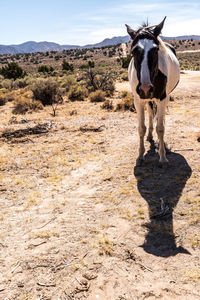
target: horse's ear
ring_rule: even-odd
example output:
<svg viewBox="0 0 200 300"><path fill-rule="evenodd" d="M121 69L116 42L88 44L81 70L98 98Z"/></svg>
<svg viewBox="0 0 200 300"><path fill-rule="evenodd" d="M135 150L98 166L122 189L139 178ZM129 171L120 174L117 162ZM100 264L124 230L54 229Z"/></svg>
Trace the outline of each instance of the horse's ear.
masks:
<svg viewBox="0 0 200 300"><path fill-rule="evenodd" d="M127 28L127 31L130 36L132 39L133 40L134 40L136 35L136 31L133 30L129 25L125 24Z"/></svg>
<svg viewBox="0 0 200 300"><path fill-rule="evenodd" d="M165 15L165 17L161 23L157 25L154 29L154 34L156 37L160 34L164 24L166 17Z"/></svg>

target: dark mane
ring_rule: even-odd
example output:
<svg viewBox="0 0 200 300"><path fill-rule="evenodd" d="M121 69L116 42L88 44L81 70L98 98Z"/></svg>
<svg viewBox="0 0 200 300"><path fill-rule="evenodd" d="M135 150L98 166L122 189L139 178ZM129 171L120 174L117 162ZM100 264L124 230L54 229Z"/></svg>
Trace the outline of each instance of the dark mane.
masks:
<svg viewBox="0 0 200 300"><path fill-rule="evenodd" d="M147 21L142 23L141 27L140 28L149 26L150 25L148 21L148 18Z"/></svg>
<svg viewBox="0 0 200 300"><path fill-rule="evenodd" d="M155 25L150 26L149 24L148 26L148 21L147 23L143 23L143 25L139 27L140 28L136 31L136 35L132 43L131 49L136 43L137 43L139 39L145 39L145 38L149 39L154 40L155 43L159 45L159 41L156 36L155 38L154 31Z"/></svg>
<svg viewBox="0 0 200 300"><path fill-rule="evenodd" d="M155 39L154 32L154 28L155 30L156 25L149 25L148 20L146 21L148 22L143 22L142 26L140 26L136 32L136 38L138 35L141 39L141 36L145 35L145 37L147 37Z"/></svg>

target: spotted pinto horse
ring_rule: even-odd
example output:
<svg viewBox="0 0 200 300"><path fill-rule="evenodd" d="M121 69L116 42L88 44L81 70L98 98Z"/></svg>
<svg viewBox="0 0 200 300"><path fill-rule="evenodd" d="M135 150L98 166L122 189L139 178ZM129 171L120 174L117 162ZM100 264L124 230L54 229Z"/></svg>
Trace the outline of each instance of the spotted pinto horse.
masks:
<svg viewBox="0 0 200 300"><path fill-rule="evenodd" d="M147 108L149 116L149 126L147 140L151 142L153 138L153 120L155 110L156 112L156 121L157 119L156 129L159 141L159 162L162 164L168 164L164 142L165 120L165 111L169 100L170 94L178 84L180 76L180 72L179 63L177 59L175 50L172 45L164 42L162 40L159 36L163 27L166 17L165 17L161 23L153 26L143 25L137 30L133 30L130 26L126 25L128 34L129 34L132 40L131 51L132 58L128 68L128 73L129 81L134 98L134 104L137 112L139 125L138 129L140 141L139 144L139 155L136 162L137 167L144 159L145 148L144 147L144 137L146 132L144 108L146 103L148 103Z"/></svg>

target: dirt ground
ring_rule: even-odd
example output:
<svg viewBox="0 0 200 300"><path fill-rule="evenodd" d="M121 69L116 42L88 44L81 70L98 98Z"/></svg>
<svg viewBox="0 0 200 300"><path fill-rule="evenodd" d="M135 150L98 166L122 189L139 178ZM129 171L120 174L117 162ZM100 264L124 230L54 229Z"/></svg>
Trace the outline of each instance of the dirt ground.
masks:
<svg viewBox="0 0 200 300"><path fill-rule="evenodd" d="M15 117L11 114L12 102L0 107L1 122L0 127L0 207L0 299L87 299L91 300L176 299L200 299L200 173L200 144L197 140L197 134L200 129L200 72L185 72L181 77L179 85L173 94L166 117L166 130L165 139L169 149L168 153L169 167L164 169L159 166L156 146L145 141L146 151L146 159L140 168L135 166L138 149L137 118L134 112L118 112L103 110L100 103L96 104L87 101L67 102L59 106L56 117L51 116L52 110L49 106L42 111ZM116 84L117 91L112 101L115 106L122 90L129 90L129 86L127 82ZM45 122L46 129L38 133L23 129L31 128Z"/></svg>

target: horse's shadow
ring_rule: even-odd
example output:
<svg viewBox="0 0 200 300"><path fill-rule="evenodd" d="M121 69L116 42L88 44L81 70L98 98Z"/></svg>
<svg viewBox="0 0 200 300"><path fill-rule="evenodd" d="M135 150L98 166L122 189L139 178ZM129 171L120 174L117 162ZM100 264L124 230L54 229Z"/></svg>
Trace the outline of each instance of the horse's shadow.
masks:
<svg viewBox="0 0 200 300"><path fill-rule="evenodd" d="M178 253L185 253L189 254L189 252L181 246L177 247L173 230L173 209L177 204L187 180L191 175L192 172L190 167L185 159L182 155L168 151L168 156L169 164L168 168L161 168L158 162L159 158L155 150L156 148L152 140L150 149L145 156L145 160L142 165L142 166L134 168L134 172L137 182L138 189L142 197L147 201L149 208L149 212L150 222L145 224L145 226L148 230L144 244L142 246L145 251L154 255L163 257L167 257L175 255Z"/></svg>

